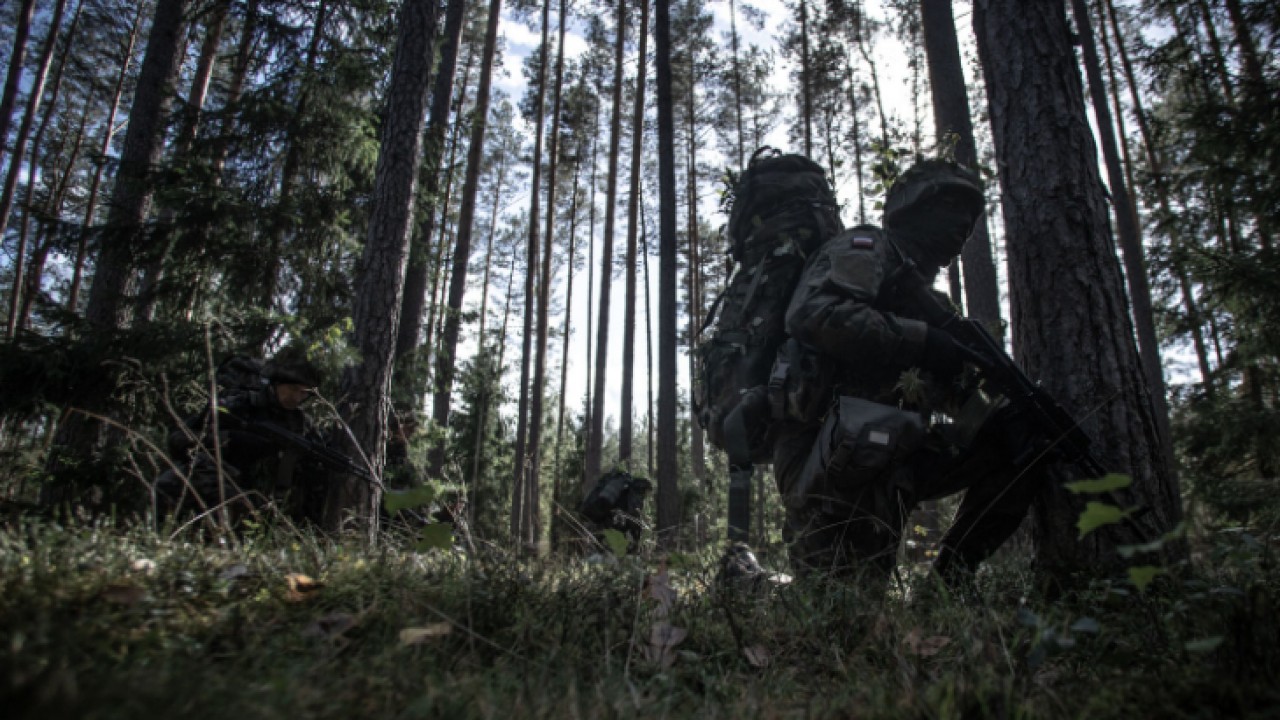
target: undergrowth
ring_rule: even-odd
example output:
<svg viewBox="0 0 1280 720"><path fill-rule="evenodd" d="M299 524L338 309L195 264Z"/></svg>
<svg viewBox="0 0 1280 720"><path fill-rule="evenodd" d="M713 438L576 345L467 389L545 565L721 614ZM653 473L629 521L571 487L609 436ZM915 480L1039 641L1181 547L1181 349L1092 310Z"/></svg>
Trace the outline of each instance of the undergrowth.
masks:
<svg viewBox="0 0 1280 720"><path fill-rule="evenodd" d="M975 595L956 599L910 576L879 600L853 585L802 581L771 589L716 591L713 555L519 561L493 551L417 553L390 540L375 549L303 535L282 536L260 529L230 546L194 540L171 541L141 529L18 520L0 532L0 704L8 718L324 718L941 717L1178 717L1267 716L1280 706L1280 634L1276 628L1278 575L1265 544L1241 532L1219 533L1191 576L1165 578L1142 593L1120 580L1092 582L1053 602L1034 593L1030 570L1012 555L982 572Z"/></svg>

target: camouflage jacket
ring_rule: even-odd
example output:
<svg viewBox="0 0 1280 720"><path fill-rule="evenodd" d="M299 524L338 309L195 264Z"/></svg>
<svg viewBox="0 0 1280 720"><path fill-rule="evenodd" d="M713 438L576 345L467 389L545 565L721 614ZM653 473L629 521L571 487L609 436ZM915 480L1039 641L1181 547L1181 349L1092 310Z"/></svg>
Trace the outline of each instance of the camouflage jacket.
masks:
<svg viewBox="0 0 1280 720"><path fill-rule="evenodd" d="M787 310L786 323L788 334L818 356L818 363L829 367L835 394L852 396L895 405L902 399L899 392L904 371L919 366L924 351L928 326L923 319L929 314L923 292L933 293L949 307L949 302L942 294L921 287L918 275L911 273L906 258L885 232L874 226L864 225L849 229L826 242L809 260ZM921 376L929 395L947 394L925 374Z"/></svg>
<svg viewBox="0 0 1280 720"><path fill-rule="evenodd" d="M301 409L289 410L281 407L270 392L265 389L229 389L218 396L218 439L223 460L243 474L253 475L262 461L281 460L287 466L283 474L290 475L297 460L298 451L291 448L283 448L247 428L248 423L269 422L300 435L312 434L313 428ZM168 444L171 456L184 462L197 447L197 438L206 451L212 451L212 425L207 409L185 418L183 426L168 434Z"/></svg>

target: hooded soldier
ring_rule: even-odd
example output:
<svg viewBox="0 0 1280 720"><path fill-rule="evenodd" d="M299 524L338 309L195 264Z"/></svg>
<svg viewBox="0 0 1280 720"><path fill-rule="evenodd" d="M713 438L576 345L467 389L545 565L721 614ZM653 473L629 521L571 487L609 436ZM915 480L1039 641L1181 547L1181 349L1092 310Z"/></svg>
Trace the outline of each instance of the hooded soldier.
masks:
<svg viewBox="0 0 1280 720"><path fill-rule="evenodd" d="M786 393L793 420L775 444L774 469L787 510L786 534L796 570L863 574L882 580L894 566L904 524L914 504L968 489L953 526L944 537L935 568L951 580L978 565L1016 529L1029 505L1037 472L1022 472L1014 457L1026 440L1002 414L1000 400L986 396L965 364L972 356L941 325L951 303L931 288L939 270L955 258L985 210L981 181L976 174L954 163L929 159L910 168L890 187L885 205L885 229L864 225L847 230L827 242L810 258L787 311L786 326L800 360L793 360ZM796 418L796 408L821 407L819 412Z"/></svg>
<svg viewBox="0 0 1280 720"><path fill-rule="evenodd" d="M302 408L322 382L322 374L299 347L287 346L266 362L243 357L232 357L218 369L217 380L219 386L216 426L208 408L185 419L183 425L168 436L169 455L184 472L189 469L189 490L171 469L158 477L156 489L163 509L176 510L185 500L187 506L211 506L228 499L230 507L242 507L277 491L301 493L297 479L303 454L294 447L283 446L254 428L265 422L301 437L312 433L312 428ZM295 510L310 514L299 506L302 497L293 497ZM193 489L199 500L186 498Z"/></svg>

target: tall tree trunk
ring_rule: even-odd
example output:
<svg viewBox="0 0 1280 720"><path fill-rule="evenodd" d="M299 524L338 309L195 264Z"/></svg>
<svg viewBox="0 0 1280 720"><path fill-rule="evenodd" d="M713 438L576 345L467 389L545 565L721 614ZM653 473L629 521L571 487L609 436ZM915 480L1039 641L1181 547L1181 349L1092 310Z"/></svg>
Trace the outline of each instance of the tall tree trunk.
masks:
<svg viewBox="0 0 1280 720"><path fill-rule="evenodd" d="M1253 93L1259 93L1265 91L1265 79L1263 73L1263 64L1242 7L1240 0L1223 0L1228 13L1239 50L1241 62L1245 72L1246 89Z"/></svg>
<svg viewBox="0 0 1280 720"><path fill-rule="evenodd" d="M86 93L79 126L65 164L65 169L56 183L46 206L46 215L60 223L66 196L86 139L92 95ZM42 288L43 273L48 254L52 248L55 232L51 229L46 229L43 240L38 240L33 251L31 266L28 271L19 314L18 325L19 330L29 327L32 307ZM32 185L37 164L33 155L28 178L28 187ZM43 126L37 133L36 147L40 145L39 139L45 130ZM44 121L49 120L54 108L52 102ZM24 232L28 221L24 218Z"/></svg>
<svg viewBox="0 0 1280 720"><path fill-rule="evenodd" d="M864 179L863 143L861 121L859 117L859 104L857 98L857 85L851 53L845 55L844 59L846 71L849 100L849 113L851 121L851 143L853 147L857 202L858 202L858 224L867 224L866 202L863 183Z"/></svg>
<svg viewBox="0 0 1280 720"><path fill-rule="evenodd" d="M659 321L657 449L657 536L660 547L674 547L680 518L679 467L677 452L677 257L678 250L673 107L670 25L670 0L656 0L656 17L655 28L658 122L659 210L660 255L659 260Z"/></svg>
<svg viewBox="0 0 1280 720"><path fill-rule="evenodd" d="M198 135L199 125L230 5L230 0L218 0L206 22L205 34L178 132L170 152L170 163L180 163L185 160ZM145 267L136 313L140 321L146 322L152 319L157 301L158 287L165 262L172 246L174 230L172 224L177 216L177 208L167 206L161 214L153 251Z"/></svg>
<svg viewBox="0 0 1280 720"><path fill-rule="evenodd" d="M812 69L810 59L810 51L807 0L798 0L798 12L800 28L801 46L801 58L800 89L802 104L803 140L804 154L808 157L813 157L812 126L813 105L812 94Z"/></svg>
<svg viewBox="0 0 1280 720"><path fill-rule="evenodd" d="M594 378L596 360L593 354L595 337L593 333L594 319L592 310L595 297L595 276L596 260L595 256L596 200L598 185L598 160L600 115L598 103L594 109L591 139L590 161L591 165L589 206L588 213L588 247L587 258L588 284L586 302L586 336L587 354L585 372L587 377ZM592 382L587 382L585 391L583 431L586 435L586 444L589 449L591 421L594 407ZM583 474L579 477L580 493L584 498L590 491L594 480L588 471L588 464L584 457Z"/></svg>
<svg viewBox="0 0 1280 720"><path fill-rule="evenodd" d="M440 187L441 166L453 95L454 82L463 26L467 11L467 0L450 0L446 8L439 63L436 74L424 143L423 174L423 193L425 202L419 213L423 223L411 245L396 353L398 359L408 357L417 349L426 312L427 281L431 270L430 255L430 241L433 234ZM411 378L418 374L415 368L405 368L398 379L404 394L416 397L422 386ZM428 476L438 477L444 461L437 453L430 460Z"/></svg>
<svg viewBox="0 0 1280 720"><path fill-rule="evenodd" d="M547 177L546 223L543 239L540 279L538 288L536 353L530 411L525 508L530 543L535 546L542 538L540 479L542 440L549 330L549 315L552 263L558 176L559 135L558 131L564 66L564 42L568 16L567 0L560 0L559 38L554 78ZM544 2L543 59L539 81L539 116L536 143L540 144L543 134L544 98L547 79L546 61L550 47L548 41L550 0ZM541 151L539 145L535 153L535 168ZM537 183L534 186L535 205Z"/></svg>
<svg viewBox="0 0 1280 720"><path fill-rule="evenodd" d="M950 132L956 135L955 160L970 168L977 168L976 147L967 91L957 39L951 0L920 0L924 41L933 100L935 127L940 143ZM966 305L970 316L983 321L992 331L1003 335L997 277L988 225L984 217L962 250L961 261L963 268Z"/></svg>
<svg viewBox="0 0 1280 720"><path fill-rule="evenodd" d="M564 489L565 479L562 472L562 455L564 440L564 424L566 404L566 392L570 342L572 334L572 307L577 246L576 237L578 218L578 182L582 163L580 157L575 157L569 214L570 225L568 235L567 270L564 322L563 328L558 398L557 402L553 480L555 487L553 498L558 502L567 495ZM553 521L551 531L551 546L558 547L564 523ZM560 513L554 512L552 517L561 518Z"/></svg>
<svg viewBox="0 0 1280 720"><path fill-rule="evenodd" d="M14 147L0 202L0 240L5 235L28 138L44 93L44 87L65 8L66 0L57 0L47 35L42 49L36 77L29 95L27 106ZM12 338L16 330L24 280L24 263L27 251L27 224L25 219L34 198L34 179L41 143L50 116L55 107L66 57L64 53L54 84L50 103L31 147L31 156L28 168L26 194L27 206L19 235L19 243L13 262L13 280L6 331L6 337ZM69 48L79 19L78 7L65 43ZM0 146L8 137L0 134Z"/></svg>
<svg viewBox="0 0 1280 720"><path fill-rule="evenodd" d="M434 0L404 0L399 13L399 29L387 94L387 105L370 212L370 226L362 258L362 277L354 305L354 343L361 360L345 369L342 381L343 408L356 443L369 460L375 475L380 476L385 459L388 399L403 288L429 90L438 5ZM324 525L331 530L341 530L346 513L353 511L357 519L366 522L371 541L377 529L380 492L355 477L343 476L330 485L324 513Z"/></svg>
<svg viewBox="0 0 1280 720"><path fill-rule="evenodd" d="M605 223L600 263L600 291L594 375L594 387L591 400L590 427L587 446L584 487L590 489L600 476L602 463L605 389L607 374L610 294L613 269L613 245L617 195L618 158L620 150L622 103L622 84L625 52L626 0L617 0L614 83L612 90L612 102L609 152L607 162Z"/></svg>
<svg viewBox="0 0 1280 720"><path fill-rule="evenodd" d="M1143 143L1163 219L1174 219L1163 168L1163 161L1155 144L1135 73L1119 24L1118 15L1112 0L1102 0L1105 4L1128 86L1135 116ZM1184 308L1190 325L1206 395L1211 398L1215 396L1215 386L1203 329L1204 322L1200 312L1199 305L1180 250L1184 245L1180 231L1176 224L1163 220L1161 226L1170 236L1170 241L1174 251L1172 261L1177 275Z"/></svg>
<svg viewBox="0 0 1280 720"><path fill-rule="evenodd" d="M633 402L635 355L637 259L637 239L640 203L642 195L640 174L644 141L645 92L649 10L649 0L638 0L640 7L639 47L637 59L636 87L634 101L629 195L626 246L622 363L623 369L620 403L619 452L619 464L628 468L632 457L634 417Z"/></svg>
<svg viewBox="0 0 1280 720"><path fill-rule="evenodd" d="M0 162L4 161L5 149L22 73L25 63L26 44L29 36L36 0L24 0L23 7L17 12L17 23L13 39L14 44L11 52L3 94L0 98Z"/></svg>
<svg viewBox="0 0 1280 720"><path fill-rule="evenodd" d="M466 289L467 269L470 258L477 195L487 129L494 58L496 52L498 28L501 20L502 0L490 0L481 63L481 72L472 113L466 175L463 184L455 242L445 321L441 335L440 351L436 357L435 391L433 398L433 421L441 428L448 428L455 367L455 354L460 332L461 311Z"/></svg>
<svg viewBox="0 0 1280 720"><path fill-rule="evenodd" d="M731 39L734 104L734 109L736 128L736 168L741 169L745 168L746 162L744 146L745 137L743 119L743 110L741 64L739 41L737 26L736 0L730 0L730 17Z"/></svg>
<svg viewBox="0 0 1280 720"><path fill-rule="evenodd" d="M534 148L530 195L530 208L526 255L528 259L525 290L525 306L515 452L512 511L512 534L518 543L524 543L527 548L534 549L536 542L533 519L537 509L530 505L530 497L536 494L539 461L537 447L540 430L540 416L534 419L531 404L541 413L541 400L538 396L539 388L529 389L534 351L541 355L545 347L544 337L540 333L538 346L535 351L533 334L542 328L541 287L549 283L549 278L539 270L540 192L545 114L545 102L549 45L549 20L550 0L544 0L541 24L541 58L538 69L536 99L534 107L535 119ZM538 314L538 325L534 326L534 313Z"/></svg>
<svg viewBox="0 0 1280 720"><path fill-rule="evenodd" d="M696 396L695 385L698 381L697 362L698 331L704 306L702 297L700 244L698 210L698 179L696 129L697 125L696 106L696 83L690 82L688 86L687 105L687 140L686 181L687 241L687 273L686 282L689 349L690 395L689 400L690 460L694 482L700 489L703 485L705 472L705 452L704 433L698 421L693 400ZM690 77L694 77L692 56L690 66Z"/></svg>
<svg viewBox="0 0 1280 720"><path fill-rule="evenodd" d="M1165 463L1172 470L1173 460L1168 405L1153 310L1145 256L1136 210L1126 183L1102 74L1088 9L1084 0L1071 0L1097 126L1097 136L1100 141L1108 176L1117 232L1122 250L1133 320L1136 326L1139 352L1147 380L1155 423L1160 434L1161 446L1166 454Z"/></svg>
<svg viewBox="0 0 1280 720"><path fill-rule="evenodd" d="M107 221L86 309L86 319L98 330L115 330L127 324L137 255L143 241L144 225L153 194L152 173L162 151L164 135L164 119L182 57L182 29L187 0L158 0L156 10L133 101L122 155L112 191Z"/></svg>
<svg viewBox="0 0 1280 720"><path fill-rule="evenodd" d="M1053 0L975 0L973 21L985 78L1002 188L1008 247L1014 347L1020 364L1080 419L1082 428L1098 441L1098 455L1108 467L1133 476L1132 496L1150 511L1141 522L1162 531L1172 528L1182 516L1177 484L1168 467L1134 340L1120 270L1114 254L1095 146L1086 122L1083 93L1063 6ZM1137 539L1121 525L1077 539L1076 499L1054 483L1042 489L1034 504L1039 561L1049 571L1095 569L1116 565L1115 543Z"/></svg>
<svg viewBox="0 0 1280 720"><path fill-rule="evenodd" d="M135 14L120 70L117 76L112 98L104 125L98 156L86 203L85 213L73 263L73 274L68 293L67 310L72 313L78 312L84 267L87 257L88 240L95 217L102 180L107 165L106 160L115 135L116 119L140 29L145 4L139 3Z"/></svg>

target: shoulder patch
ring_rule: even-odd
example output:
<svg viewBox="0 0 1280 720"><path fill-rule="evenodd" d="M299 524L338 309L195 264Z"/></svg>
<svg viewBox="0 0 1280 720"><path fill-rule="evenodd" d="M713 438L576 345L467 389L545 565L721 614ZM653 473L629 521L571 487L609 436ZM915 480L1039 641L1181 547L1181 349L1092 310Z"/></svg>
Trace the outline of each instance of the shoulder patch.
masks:
<svg viewBox="0 0 1280 720"><path fill-rule="evenodd" d="M875 245L875 238L868 234L856 234L851 237L851 246L855 249L874 249Z"/></svg>

